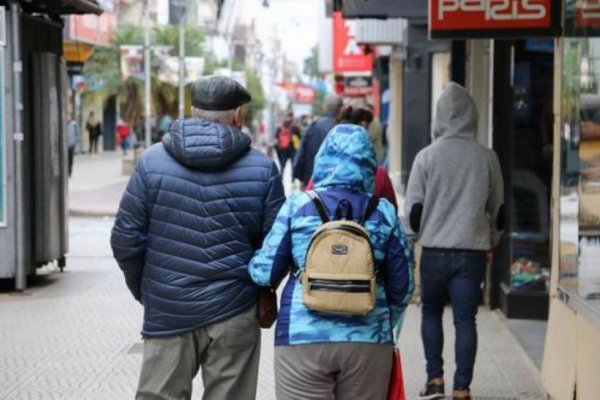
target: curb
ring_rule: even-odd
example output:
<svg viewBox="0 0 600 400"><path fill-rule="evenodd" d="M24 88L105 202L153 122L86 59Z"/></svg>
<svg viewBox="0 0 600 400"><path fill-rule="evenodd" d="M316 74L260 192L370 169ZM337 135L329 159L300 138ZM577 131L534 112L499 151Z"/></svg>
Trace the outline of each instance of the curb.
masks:
<svg viewBox="0 0 600 400"><path fill-rule="evenodd" d="M90 210L74 209L70 209L68 213L69 217L77 217L108 218L112 218L116 217L116 210Z"/></svg>

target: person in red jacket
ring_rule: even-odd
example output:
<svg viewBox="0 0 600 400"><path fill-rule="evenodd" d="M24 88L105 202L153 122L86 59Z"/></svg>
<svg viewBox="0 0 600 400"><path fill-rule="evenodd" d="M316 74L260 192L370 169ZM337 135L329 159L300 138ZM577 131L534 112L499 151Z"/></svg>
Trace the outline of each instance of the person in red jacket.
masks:
<svg viewBox="0 0 600 400"><path fill-rule="evenodd" d="M386 170L382 167L378 167L376 171L375 182L375 188L374 195L378 197L387 199L395 208L397 210L398 206L395 192L392 183ZM373 119L373 115L368 109L347 107L341 111L340 119L342 123L360 125L367 128ZM312 177L305 190L313 190L314 187Z"/></svg>
<svg viewBox="0 0 600 400"><path fill-rule="evenodd" d="M124 155L126 155L129 148L129 144L130 128L129 124L120 118L117 123L116 127L117 135L117 141L122 150Z"/></svg>

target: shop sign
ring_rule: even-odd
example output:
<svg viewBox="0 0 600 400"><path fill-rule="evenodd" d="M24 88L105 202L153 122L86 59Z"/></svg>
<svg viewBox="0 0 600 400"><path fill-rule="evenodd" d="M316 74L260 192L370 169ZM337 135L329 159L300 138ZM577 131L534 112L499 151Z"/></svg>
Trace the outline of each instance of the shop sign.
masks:
<svg viewBox="0 0 600 400"><path fill-rule="evenodd" d="M143 46L137 45L124 45L120 46L121 60L121 77L123 81L127 80L130 77L134 77L140 79L144 79L144 50Z"/></svg>
<svg viewBox="0 0 600 400"><path fill-rule="evenodd" d="M356 37L356 22L351 20L345 20L342 16L341 12L335 12L333 19L334 50L333 53L333 72L340 73L366 71L371 71L373 66L373 56L370 54L365 54L365 47L358 44Z"/></svg>
<svg viewBox="0 0 600 400"><path fill-rule="evenodd" d="M580 36L595 37L600 36L600 0L568 0L565 7L565 36Z"/></svg>
<svg viewBox="0 0 600 400"><path fill-rule="evenodd" d="M371 76L345 76L344 79L344 95L351 96L363 96L370 95L373 91L373 80Z"/></svg>
<svg viewBox="0 0 600 400"><path fill-rule="evenodd" d="M316 96L315 91L312 87L305 85L295 85L294 90L294 102L297 103L314 104Z"/></svg>
<svg viewBox="0 0 600 400"><path fill-rule="evenodd" d="M117 24L115 9L115 0L101 0L97 3L104 9L104 13L98 16L93 14L77 15L71 16L69 22L69 39L72 41L81 42L93 45L104 46L108 46L111 40Z"/></svg>
<svg viewBox="0 0 600 400"><path fill-rule="evenodd" d="M560 32L560 18L561 0L429 0L429 29L431 38L486 38L550 36L558 36Z"/></svg>
<svg viewBox="0 0 600 400"><path fill-rule="evenodd" d="M180 61L179 57L168 56L159 61L158 73L157 77L159 81L169 83L173 85L179 85L179 67ZM184 71L185 83L188 84L202 77L204 71L205 61L203 57L185 57L184 64L185 64Z"/></svg>
<svg viewBox="0 0 600 400"><path fill-rule="evenodd" d="M576 25L579 27L596 27L600 26L600 0L580 0L575 3L576 21Z"/></svg>

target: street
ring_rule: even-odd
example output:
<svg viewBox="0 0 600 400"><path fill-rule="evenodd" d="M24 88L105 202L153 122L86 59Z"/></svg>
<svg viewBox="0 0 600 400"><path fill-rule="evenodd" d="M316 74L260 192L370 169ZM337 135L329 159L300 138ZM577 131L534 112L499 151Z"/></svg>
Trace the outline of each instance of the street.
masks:
<svg viewBox="0 0 600 400"><path fill-rule="evenodd" d="M139 334L143 310L128 293L121 273L111 256L109 239L112 222L111 218L72 218L70 226L70 251L65 272L60 274L53 266L44 268L43 273L24 294L0 292L0 398L13 400L28 399L133 399L141 362L142 341ZM539 372L507 329L500 314L481 308L479 316L479 351L474 382L472 389L477 399L545 399L539 381ZM401 345L408 398L414 399L425 380L423 355L419 329L420 311L418 305L411 305L405 323ZM271 331L264 331L258 389L258 400L274 400L273 340ZM446 333L445 360L453 360L453 342L451 314L446 310ZM200 378L195 381L194 400L203 397ZM451 391L452 368L446 368L446 390Z"/></svg>

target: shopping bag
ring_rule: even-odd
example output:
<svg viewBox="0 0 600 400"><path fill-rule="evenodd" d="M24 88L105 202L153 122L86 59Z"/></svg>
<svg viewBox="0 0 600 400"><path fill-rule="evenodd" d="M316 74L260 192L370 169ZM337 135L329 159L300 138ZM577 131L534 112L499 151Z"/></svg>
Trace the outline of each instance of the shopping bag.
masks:
<svg viewBox="0 0 600 400"><path fill-rule="evenodd" d="M393 359L389 388L388 393L388 400L406 400L404 384L400 352L399 348L394 348Z"/></svg>

